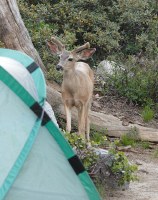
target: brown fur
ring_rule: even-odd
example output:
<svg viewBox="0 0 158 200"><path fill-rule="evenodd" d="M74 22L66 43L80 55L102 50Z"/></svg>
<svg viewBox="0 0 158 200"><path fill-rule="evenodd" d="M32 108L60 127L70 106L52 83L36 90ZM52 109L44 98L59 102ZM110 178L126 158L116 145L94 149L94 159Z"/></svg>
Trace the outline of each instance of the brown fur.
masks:
<svg viewBox="0 0 158 200"><path fill-rule="evenodd" d="M83 134L83 137L87 139L87 143L88 142L90 141L89 136L89 129L90 131L89 123L89 112L90 110L92 97L94 81L94 77L93 72L89 65L83 62L77 62L78 59L86 59L90 57L95 51L95 49L90 49L89 47L89 43L86 43L86 44L70 52L65 50L63 46L60 46L58 49L62 48L62 53L60 49L60 60L58 66L62 66L64 73L63 72L62 93L62 97L65 109L67 125L66 123L66 129L69 133L71 130L71 108L75 106L77 108L78 112L78 130L79 134ZM53 38L53 43L52 41L48 43L48 45L52 50L53 54L58 53L56 50L59 44L63 45L62 44L58 42L57 43L55 38ZM72 58L71 62L68 58ZM52 45L57 45L55 46Z"/></svg>

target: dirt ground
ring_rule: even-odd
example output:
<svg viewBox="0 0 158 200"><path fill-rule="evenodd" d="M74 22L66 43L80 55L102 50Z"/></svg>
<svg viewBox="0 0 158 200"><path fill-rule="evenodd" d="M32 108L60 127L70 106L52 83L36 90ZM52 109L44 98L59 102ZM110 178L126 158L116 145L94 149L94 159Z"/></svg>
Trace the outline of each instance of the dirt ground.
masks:
<svg viewBox="0 0 158 200"><path fill-rule="evenodd" d="M155 119L147 123L144 122L141 116L142 108L141 108L137 105L133 103L128 101L125 97L121 97L114 95L100 96L97 94L95 94L93 98L92 109L93 110L99 112L101 112L107 114L111 114L121 120L123 124L128 125L128 123L141 125L141 126L154 128L158 128L158 114L156 111L155 114Z"/></svg>
<svg viewBox="0 0 158 200"><path fill-rule="evenodd" d="M139 181L134 182L130 183L128 190L115 190L109 189L106 193L106 200L158 200L158 156L154 158L154 152L158 149L158 145L154 143L153 149L143 150L135 150L135 152L125 152L132 164L138 164L138 170L137 174L139 179ZM129 102L124 98L113 96L99 96L97 93L94 97L92 106L92 110L99 112L102 112L108 114L112 114L122 120L122 124L128 125L128 123L135 123L144 126L149 127L158 128L158 119L153 120L149 123L144 123L141 116L141 108L134 104Z"/></svg>
<svg viewBox="0 0 158 200"><path fill-rule="evenodd" d="M158 158L154 158L153 154L154 152L153 150L150 152L145 151L144 153L140 152L134 153L129 152L127 155L130 161L138 165L138 170L137 175L139 180L134 182L131 182L128 189L124 190L110 190L106 191L107 198L106 196L105 200L158 200Z"/></svg>

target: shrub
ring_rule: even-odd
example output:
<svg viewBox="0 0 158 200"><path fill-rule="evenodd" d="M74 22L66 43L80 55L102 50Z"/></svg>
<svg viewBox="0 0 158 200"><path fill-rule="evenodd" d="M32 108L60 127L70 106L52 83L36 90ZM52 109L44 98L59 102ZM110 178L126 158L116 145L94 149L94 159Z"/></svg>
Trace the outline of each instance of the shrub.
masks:
<svg viewBox="0 0 158 200"><path fill-rule="evenodd" d="M137 170L137 166L135 165L130 164L127 158L123 152L119 152L115 149L113 144L109 143L108 145L109 151L110 152L105 155L100 156L98 153L100 146L103 148L103 142L107 141L107 138L99 133L96 133L96 137L94 137L94 134L92 138L91 137L92 148L87 148L87 146L83 138L75 133L65 133L65 136L69 142L73 147L77 154L80 158L90 175L94 180L97 184L100 189L101 184L104 188L106 184L107 185L113 184L118 187L135 180L138 178L133 173ZM97 144L97 150L96 148L96 142ZM107 144L106 142L106 146L107 148Z"/></svg>
<svg viewBox="0 0 158 200"><path fill-rule="evenodd" d="M65 137L66 137L68 141L72 146L81 160L84 166L89 173L91 172L91 167L96 164L97 160L98 160L98 156L96 154L93 149L91 149L87 148L86 142L85 141L81 136L76 134L77 133L65 133Z"/></svg>
<svg viewBox="0 0 158 200"><path fill-rule="evenodd" d="M138 168L137 165L134 165L130 164L127 158L123 152L118 152L111 150L113 156L114 154L114 158L111 166L111 171L112 169L113 174L116 174L116 176L118 179L118 185L120 185L120 186L130 182L133 181L137 180L137 176L135 175L134 174L135 170L136 172Z"/></svg>
<svg viewBox="0 0 158 200"><path fill-rule="evenodd" d="M105 90L108 91L115 91L118 95L127 97L128 100L140 105L143 105L148 104L149 100L155 103L157 102L158 92L157 80L158 72L156 69L156 62L151 63L147 61L142 61L144 66L140 66L138 62L141 62L134 56L129 56L128 59L124 60L124 64L118 64L114 67L113 72L106 81L106 86ZM122 68L119 67L121 66Z"/></svg>

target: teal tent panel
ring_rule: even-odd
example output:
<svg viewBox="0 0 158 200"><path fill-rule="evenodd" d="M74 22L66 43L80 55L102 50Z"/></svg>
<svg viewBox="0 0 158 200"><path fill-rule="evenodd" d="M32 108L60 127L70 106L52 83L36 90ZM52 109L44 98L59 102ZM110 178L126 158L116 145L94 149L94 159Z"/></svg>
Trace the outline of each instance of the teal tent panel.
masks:
<svg viewBox="0 0 158 200"><path fill-rule="evenodd" d="M1 93L0 104L1 109L0 122L1 126L0 127L0 163L4 163L0 165L0 198L1 196L1 192L3 191L3 187L9 174L17 160L21 152L24 147L27 140L30 136L30 132L31 132L37 119L36 115L32 113L32 112L27 105L22 102L18 96L7 87L4 83L0 81L0 89ZM15 177L16 179L16 174Z"/></svg>
<svg viewBox="0 0 158 200"><path fill-rule="evenodd" d="M0 56L6 57L14 59L18 61L24 66L26 67L30 65L34 62L34 60L28 56L26 54L19 51L8 49L4 48L0 48Z"/></svg>
<svg viewBox="0 0 158 200"><path fill-rule="evenodd" d="M27 200L32 199L32 195L34 200L49 200L53 199L60 200L87 200L89 199L80 181L66 159L64 154L48 131L45 127L41 128L36 140L30 153L20 173L6 197L5 200L22 200L20 199ZM21 191L21 193L18 192Z"/></svg>
<svg viewBox="0 0 158 200"><path fill-rule="evenodd" d="M73 151L71 146L70 145L65 139L63 135L60 131L54 124L52 121L49 121L45 126L48 130L49 132L55 140L60 147L64 153L65 155L68 160L74 157L75 156L74 151ZM78 178L79 178L85 190L86 191L89 198L89 200L100 200L101 198L94 184L86 171L82 171L84 172L78 174Z"/></svg>
<svg viewBox="0 0 158 200"><path fill-rule="evenodd" d="M10 188L21 168L33 144L39 129L41 125L41 120L37 120L37 117L28 106L34 105L35 101L32 93L30 94L26 91L22 85L17 81L18 77L14 78L11 70L10 72L10 67L6 68L7 66L3 63L4 68L0 65L0 80L2 96L1 100L4 110L3 115L0 115L0 121L3 124L0 129L1 144L0 146L1 156L5 161L2 166L4 171L3 171L1 179L0 192L0 200L4 197ZM28 78L27 85L36 89L33 82ZM7 149L5 155L4 152L6 147L11 147ZM17 65L13 68L16 70ZM25 72L23 72L25 78ZM34 92L32 89L30 92ZM2 63L2 58L0 60ZM28 71L24 68L26 72ZM4 103L6 99L6 104ZM8 157L9 159L4 159ZM4 145L4 149L2 148ZM11 74L8 73L11 72ZM5 140L2 139L5 138Z"/></svg>

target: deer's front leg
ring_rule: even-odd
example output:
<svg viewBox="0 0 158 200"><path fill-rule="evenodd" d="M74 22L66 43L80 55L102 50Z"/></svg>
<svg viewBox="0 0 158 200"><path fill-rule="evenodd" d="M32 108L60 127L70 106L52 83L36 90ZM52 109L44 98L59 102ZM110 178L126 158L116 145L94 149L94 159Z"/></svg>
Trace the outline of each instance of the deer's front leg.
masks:
<svg viewBox="0 0 158 200"><path fill-rule="evenodd" d="M85 107L86 106L82 105L79 111L78 118L79 118L78 121L78 130L80 135L84 135L83 136L85 140Z"/></svg>
<svg viewBox="0 0 158 200"><path fill-rule="evenodd" d="M90 129L89 115L90 109L90 102L87 102L86 106L85 117L85 125L86 137L88 145L88 146L92 146L90 144L90 135L89 137Z"/></svg>
<svg viewBox="0 0 158 200"><path fill-rule="evenodd" d="M64 105L66 117L66 130L67 132L71 132L71 110L65 103Z"/></svg>

